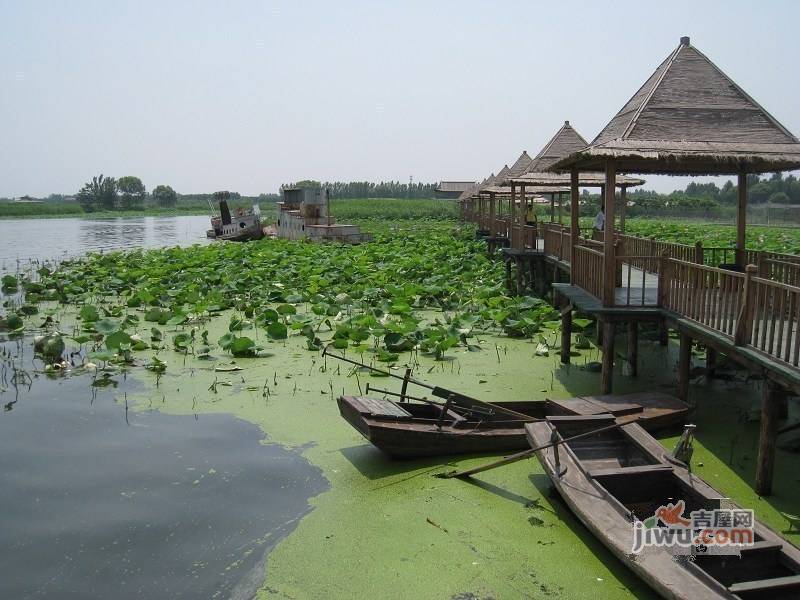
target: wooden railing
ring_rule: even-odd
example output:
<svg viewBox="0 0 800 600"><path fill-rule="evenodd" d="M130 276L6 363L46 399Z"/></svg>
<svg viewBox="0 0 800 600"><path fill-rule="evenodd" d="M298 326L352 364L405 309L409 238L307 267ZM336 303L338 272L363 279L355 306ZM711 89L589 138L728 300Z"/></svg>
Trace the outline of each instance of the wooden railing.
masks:
<svg viewBox="0 0 800 600"><path fill-rule="evenodd" d="M562 228L558 226L553 226L545 223L542 227L542 232L544 243L544 251L547 255L559 258L563 257L562 238Z"/></svg>
<svg viewBox="0 0 800 600"><path fill-rule="evenodd" d="M620 280L619 282L621 289L615 298L615 306L629 307L634 306L644 307L649 306L658 306L658 281L652 273L656 273L663 268L663 264L666 259L661 257L643 256L621 256L616 256L617 268L615 272ZM653 263L662 263L661 265Z"/></svg>
<svg viewBox="0 0 800 600"><path fill-rule="evenodd" d="M598 298L602 296L603 282L603 253L594 249L585 246L579 245L575 247L575 264L571 266L573 280L574 284Z"/></svg>
<svg viewBox="0 0 800 600"><path fill-rule="evenodd" d="M760 277L750 277L748 283L748 300L746 309L742 311L745 322L741 324L741 341L754 347L772 357L797 367L800 360L800 288Z"/></svg>
<svg viewBox="0 0 800 600"><path fill-rule="evenodd" d="M736 334L737 320L743 304L745 274L673 259L665 262L665 269L659 276L658 292L660 301L659 305L678 314L689 318L702 324L711 329L732 337Z"/></svg>
<svg viewBox="0 0 800 600"><path fill-rule="evenodd" d="M800 263L770 258L762 257L758 264L758 276L762 278L767 279L797 287L800 286Z"/></svg>

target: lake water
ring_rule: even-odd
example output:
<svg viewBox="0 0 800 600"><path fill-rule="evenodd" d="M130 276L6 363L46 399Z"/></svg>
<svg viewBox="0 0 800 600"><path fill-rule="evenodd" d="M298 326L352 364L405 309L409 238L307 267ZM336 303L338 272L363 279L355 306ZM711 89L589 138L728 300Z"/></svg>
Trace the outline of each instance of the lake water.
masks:
<svg viewBox="0 0 800 600"><path fill-rule="evenodd" d="M11 341L0 332L0 515L0 598L119 599L179 598L250 598L264 579L264 556L310 508L307 500L328 487L323 475L297 452L266 443L258 427L226 415L170 416L154 410L139 412L126 410L126 392L137 392L134 380L116 376L117 388L95 388L89 375L51 379L35 372L43 363L34 361L31 337ZM0 271L13 271L20 262L66 258L93 251L206 243L207 217L181 216L91 220L83 219L52 219L0 220ZM14 379L15 367L33 375L29 382L23 374Z"/></svg>
<svg viewBox="0 0 800 600"><path fill-rule="evenodd" d="M209 243L205 231L210 228L209 216L175 216L171 217L133 217L102 219L61 218L57 219L0 219L0 270L10 270L10 265L19 260L33 259L37 260L60 259L81 255L91 251L107 251L126 248L183 246Z"/></svg>

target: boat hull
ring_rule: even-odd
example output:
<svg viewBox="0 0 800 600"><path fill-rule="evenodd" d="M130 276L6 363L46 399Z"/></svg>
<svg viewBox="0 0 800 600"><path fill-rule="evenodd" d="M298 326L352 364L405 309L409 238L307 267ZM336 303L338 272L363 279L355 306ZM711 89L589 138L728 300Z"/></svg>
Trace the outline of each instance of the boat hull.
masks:
<svg viewBox="0 0 800 600"><path fill-rule="evenodd" d="M532 419L542 419L547 415L603 414L615 409L620 420L640 419L648 427L659 428L683 422L689 408L671 395L650 395L649 406L642 410L640 393L623 396L599 396L557 401L550 400L526 402L499 402L495 405L527 415L529 419L494 421L474 419L459 420L449 416L440 424L436 410L423 410L420 405L393 402L371 398L344 396L337 399L341 416L375 446L393 458L405 459L475 453L490 453L523 450L528 447L524 425Z"/></svg>
<svg viewBox="0 0 800 600"><path fill-rule="evenodd" d="M665 449L635 422L621 426L620 431L634 443L636 460L631 463L631 450L619 451L614 457L614 443L603 448L597 437L579 448L559 446L558 456L552 447L537 451L536 456L561 497L582 524L623 563L665 599L715 599L796 598L800 592L798 587L760 588L756 587L775 575L774 569L764 569L762 576L748 571L748 560L763 561L764 550L782 553L777 563L798 565L800 551L758 521L755 528L756 546L742 553L742 558L732 556L727 570L719 568L723 556L695 556L693 561L678 562L666 547L649 547L637 555L632 554L633 537L632 518L642 519L634 506L657 506L664 501L658 490L668 480L677 492L672 499L686 501L687 509L719 507L732 504L705 482L689 472L683 464L669 459ZM552 440L553 423L545 421L526 425L530 447L539 448ZM747 592L744 577L754 578L755 588ZM596 421L591 427L603 427L602 418L595 416ZM641 502L649 494L651 503ZM608 461L616 461L616 467L610 467ZM614 423L608 418L604 424ZM572 434L561 434L563 439Z"/></svg>

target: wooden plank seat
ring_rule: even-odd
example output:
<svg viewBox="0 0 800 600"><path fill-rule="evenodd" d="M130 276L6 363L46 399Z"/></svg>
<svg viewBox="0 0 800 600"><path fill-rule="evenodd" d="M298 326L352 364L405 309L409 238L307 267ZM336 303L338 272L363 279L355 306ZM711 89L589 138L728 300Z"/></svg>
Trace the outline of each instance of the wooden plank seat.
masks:
<svg viewBox="0 0 800 600"><path fill-rule="evenodd" d="M733 584L727 589L732 593L749 597L758 591L759 595L755 597L772 597L767 595L763 595L760 593L780 593L792 590L800 590L800 575L790 575L792 576L777 577L773 578L741 582Z"/></svg>

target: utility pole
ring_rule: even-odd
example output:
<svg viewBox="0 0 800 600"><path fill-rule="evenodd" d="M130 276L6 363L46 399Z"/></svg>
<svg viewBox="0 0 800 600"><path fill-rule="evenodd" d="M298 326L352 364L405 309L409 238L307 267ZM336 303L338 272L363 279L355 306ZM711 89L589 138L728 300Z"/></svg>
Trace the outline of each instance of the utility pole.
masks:
<svg viewBox="0 0 800 600"><path fill-rule="evenodd" d="M413 175L410 175L409 178L409 183L407 191L407 199L410 199L411 192L411 188L413 185Z"/></svg>

